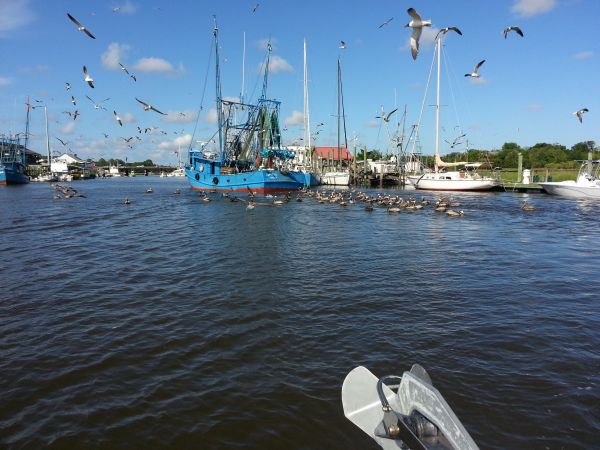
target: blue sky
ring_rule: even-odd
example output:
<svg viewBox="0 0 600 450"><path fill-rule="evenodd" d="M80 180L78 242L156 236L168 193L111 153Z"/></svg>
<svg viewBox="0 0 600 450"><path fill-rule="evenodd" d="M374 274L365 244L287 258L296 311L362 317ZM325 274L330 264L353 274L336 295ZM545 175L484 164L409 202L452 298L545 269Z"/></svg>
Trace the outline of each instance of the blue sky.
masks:
<svg viewBox="0 0 600 450"><path fill-rule="evenodd" d="M435 0L361 2L260 0L256 12L251 12L258 1L146 0L142 1L0 0L0 134L23 131L26 98L41 100L48 108L52 151L61 153L66 147L83 158L117 157L131 161L150 159L164 163L177 163L176 149L187 149L199 114L194 140L206 140L214 133L214 67L210 67L206 93L202 102L212 37L212 15L217 14L220 32L223 96L240 96L243 38L246 32L246 96L257 95L260 88L258 68L265 55L265 42L270 38L274 49L269 96L282 102L282 120L287 123L283 141L291 145L302 133L303 85L303 40L307 39L311 124L324 123L315 145L336 145L336 107L337 57L341 57L348 138L356 134L357 144L388 151L387 131L375 117L383 104L386 113L398 106L394 119L400 119L406 104L408 129L417 122L433 54L432 36L439 27L459 26L464 36L447 35L442 76L442 143L464 133L467 137L454 150L444 143L441 154L465 148L467 138L472 148L498 149L509 140L528 147L538 142L556 142L569 146L584 140L600 141L599 44L596 27L600 20L600 3L596 0L456 0L448 3ZM433 29L423 35L418 59L413 62L408 48L407 7L414 7L425 19L433 19ZM421 124L420 141L422 154L434 154L434 93L431 89ZM31 148L45 154L43 110L31 111ZM65 14L71 13L97 37L94 41L78 30ZM481 59L487 60L480 70L482 78L476 81L463 77ZM526 37L511 34L505 41L501 31L508 25L520 25ZM83 80L82 65L88 68L97 86L92 90ZM168 115L143 110L134 97L146 101ZM585 106L589 109L581 125L572 113ZM119 61L138 77L136 83L119 68ZM95 109L85 95L103 104L108 110ZM113 118L113 109L126 121L121 128ZM81 114L75 121L63 112L77 109ZM137 127L154 128L154 132L138 134ZM131 139L129 148L123 138L139 136L141 140ZM340 39L346 42L346 49L338 49ZM71 95L76 96L76 106L71 105ZM64 148L57 137L68 143ZM385 27L378 26L393 17Z"/></svg>

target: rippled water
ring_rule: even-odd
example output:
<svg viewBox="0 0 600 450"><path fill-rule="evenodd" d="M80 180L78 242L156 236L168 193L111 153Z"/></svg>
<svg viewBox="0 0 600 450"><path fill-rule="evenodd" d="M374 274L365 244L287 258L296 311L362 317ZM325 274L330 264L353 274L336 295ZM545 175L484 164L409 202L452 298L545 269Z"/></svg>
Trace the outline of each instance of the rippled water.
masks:
<svg viewBox="0 0 600 450"><path fill-rule="evenodd" d="M359 364L379 375L401 373L417 361L428 370L434 382L482 449L580 449L600 447L600 251L600 204L538 195L529 198L539 209L528 214L519 209L522 193L457 194L466 216L452 219L428 209L391 215L380 208L369 214L358 205L318 204L314 199L247 211L244 205L215 197L207 204L188 188L185 179L137 178L73 182L85 198L54 200L48 184L0 188L0 300L0 448L269 448L322 449L379 448L343 416L340 395L344 375ZM407 197L415 191L392 192ZM155 193L143 193L151 185Z"/></svg>

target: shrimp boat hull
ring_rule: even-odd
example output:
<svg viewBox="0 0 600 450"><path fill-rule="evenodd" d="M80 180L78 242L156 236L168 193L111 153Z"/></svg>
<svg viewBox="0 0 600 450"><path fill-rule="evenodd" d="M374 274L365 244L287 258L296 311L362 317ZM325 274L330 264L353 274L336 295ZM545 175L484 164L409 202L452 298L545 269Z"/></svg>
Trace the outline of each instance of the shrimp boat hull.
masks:
<svg viewBox="0 0 600 450"><path fill-rule="evenodd" d="M25 184L30 182L29 178L25 172L25 166L19 163L5 163L0 165L0 185L21 184Z"/></svg>
<svg viewBox="0 0 600 450"><path fill-rule="evenodd" d="M263 194L294 191L304 188L304 182L290 172L281 171L277 169L261 169L244 172L234 173L215 173L220 169L213 161L196 159L193 166L186 169L186 174L192 190L202 190L216 192L242 192L246 193L250 190L254 193Z"/></svg>
<svg viewBox="0 0 600 450"><path fill-rule="evenodd" d="M434 173L417 176L409 176L408 180L416 189L423 190L452 191L488 191L500 187L501 181L496 179L482 177L480 178L461 177L459 173L458 177L453 176L453 173L442 173Z"/></svg>

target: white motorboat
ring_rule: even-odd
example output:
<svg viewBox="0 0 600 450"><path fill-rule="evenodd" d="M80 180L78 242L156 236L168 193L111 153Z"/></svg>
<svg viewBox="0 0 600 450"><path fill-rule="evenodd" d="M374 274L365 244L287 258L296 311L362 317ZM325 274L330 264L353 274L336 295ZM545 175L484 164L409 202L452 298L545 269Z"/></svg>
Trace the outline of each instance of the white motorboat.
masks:
<svg viewBox="0 0 600 450"><path fill-rule="evenodd" d="M442 42L445 33L438 33L436 41L437 69L436 125L435 158L433 171L424 173L419 175L412 175L407 177L408 181L417 189L430 190L473 191L490 190L500 185L502 181L498 178L479 175L476 170L483 164L479 163L455 162L449 163L442 160L440 156L439 145L440 113L440 74ZM456 167L460 167L465 168L462 170L447 170Z"/></svg>
<svg viewBox="0 0 600 450"><path fill-rule="evenodd" d="M352 370L345 378L342 388L342 403L345 416L386 450L408 449L413 450L478 450L478 447L438 390L434 387L428 374L420 365L415 364L409 372L404 372L402 376L387 376L379 379L364 367L360 366ZM393 380L394 384L384 384Z"/></svg>
<svg viewBox="0 0 600 450"><path fill-rule="evenodd" d="M548 194L561 196L571 198L600 198L600 160L590 160L582 161L577 179L559 182L545 182L539 183Z"/></svg>
<svg viewBox="0 0 600 450"><path fill-rule="evenodd" d="M333 171L331 172L326 172L321 175L321 184L325 185L349 186L350 176L349 171Z"/></svg>
<svg viewBox="0 0 600 450"><path fill-rule="evenodd" d="M167 174L167 177L185 177L185 172L184 168L178 168Z"/></svg>

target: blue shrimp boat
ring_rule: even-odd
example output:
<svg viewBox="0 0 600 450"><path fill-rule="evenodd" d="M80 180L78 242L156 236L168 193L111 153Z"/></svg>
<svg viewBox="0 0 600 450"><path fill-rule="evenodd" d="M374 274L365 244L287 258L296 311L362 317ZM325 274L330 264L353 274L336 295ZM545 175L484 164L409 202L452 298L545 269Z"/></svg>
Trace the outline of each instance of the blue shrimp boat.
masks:
<svg viewBox="0 0 600 450"><path fill-rule="evenodd" d="M206 144L197 149L189 148L189 158L185 167L185 172L192 189L210 191L245 192L264 194L298 190L305 186L305 176L288 169L295 154L282 148L279 121L280 102L266 98L269 64L271 49L269 44L261 96L255 104L223 99L221 93L218 30L215 19L214 33L216 64L216 98L218 147L216 151L210 151Z"/></svg>
<svg viewBox="0 0 600 450"><path fill-rule="evenodd" d="M0 139L0 185L23 184L29 183L29 177L27 174L27 158L26 151L29 133L29 118L30 106L28 98L27 103L26 129L25 133L18 133L14 135L3 135ZM24 144L21 146L21 136L24 136Z"/></svg>

